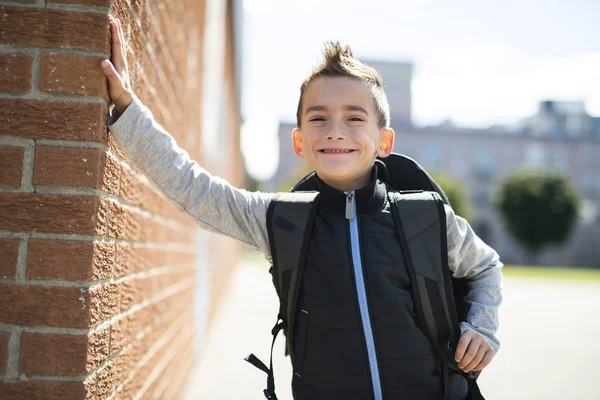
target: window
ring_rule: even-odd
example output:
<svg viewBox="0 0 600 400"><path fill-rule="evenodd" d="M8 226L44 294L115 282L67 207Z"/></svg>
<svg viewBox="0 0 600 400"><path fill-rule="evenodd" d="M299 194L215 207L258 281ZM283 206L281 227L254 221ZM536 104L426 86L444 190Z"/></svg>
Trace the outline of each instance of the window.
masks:
<svg viewBox="0 0 600 400"><path fill-rule="evenodd" d="M525 158L526 165L533 167L544 167L546 160L546 155L542 144L538 143L532 143L527 145L526 149Z"/></svg>
<svg viewBox="0 0 600 400"><path fill-rule="evenodd" d="M489 177L494 173L496 163L495 156L493 149L489 146L481 146L477 151L475 159L475 170L478 176L483 177Z"/></svg>
<svg viewBox="0 0 600 400"><path fill-rule="evenodd" d="M427 168L436 169L441 169L441 143L429 143L425 145L423 163Z"/></svg>
<svg viewBox="0 0 600 400"><path fill-rule="evenodd" d="M468 160L466 154L465 147L462 145L453 145L452 151L449 155L451 159L450 171L452 175L459 178L466 177L468 169Z"/></svg>
<svg viewBox="0 0 600 400"><path fill-rule="evenodd" d="M553 167L555 168L563 171L567 169L567 153L565 149L561 147L555 146L553 149L551 162Z"/></svg>

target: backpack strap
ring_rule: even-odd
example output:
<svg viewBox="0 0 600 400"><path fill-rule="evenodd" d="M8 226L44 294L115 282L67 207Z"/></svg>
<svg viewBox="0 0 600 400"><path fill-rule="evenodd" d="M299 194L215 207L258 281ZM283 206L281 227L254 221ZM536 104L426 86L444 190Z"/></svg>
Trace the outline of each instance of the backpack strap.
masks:
<svg viewBox="0 0 600 400"><path fill-rule="evenodd" d="M280 307L277 322L272 331L273 338L269 368L252 353L245 360L267 373L267 388L263 391L267 399L276 400L272 361L273 347L278 334L282 329L286 335L286 354L292 354L293 338L296 311L309 240L319 201L318 192L292 192L278 194L272 199L267 212L267 227L273 264L270 270L277 293L280 300Z"/></svg>
<svg viewBox="0 0 600 400"><path fill-rule="evenodd" d="M448 368L461 372L454 359L455 350L461 333L457 314L451 275L448 264L446 217L443 200L437 192L413 191L409 192L390 192L389 195L392 206L392 212L405 263L411 282L413 299L418 320L442 361L444 378L444 399L448 398ZM475 374L463 374L468 381L470 399L483 400L475 379Z"/></svg>

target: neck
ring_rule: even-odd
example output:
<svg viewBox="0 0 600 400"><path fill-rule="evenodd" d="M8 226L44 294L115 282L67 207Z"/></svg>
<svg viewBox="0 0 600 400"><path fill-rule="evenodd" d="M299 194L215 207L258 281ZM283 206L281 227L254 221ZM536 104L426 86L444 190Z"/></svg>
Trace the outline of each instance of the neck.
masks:
<svg viewBox="0 0 600 400"><path fill-rule="evenodd" d="M329 186L335 189L346 192L350 191L357 190L367 185L371 182L372 173L369 171L358 179L348 179L350 180L337 179L323 178L319 176L320 179Z"/></svg>

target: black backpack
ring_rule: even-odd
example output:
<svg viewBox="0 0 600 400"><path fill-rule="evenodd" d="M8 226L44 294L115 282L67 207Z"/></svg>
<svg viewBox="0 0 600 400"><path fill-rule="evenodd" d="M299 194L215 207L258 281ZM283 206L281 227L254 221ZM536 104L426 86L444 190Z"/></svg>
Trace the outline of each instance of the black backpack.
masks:
<svg viewBox="0 0 600 400"><path fill-rule="evenodd" d="M388 185L393 217L411 282L413 299L418 320L443 363L444 377L451 369L464 375L468 383L470 400L484 400L476 382L479 372L463 373L454 360L454 354L460 334L459 321L465 321L469 308L465 300L467 292L466 280L452 278L448 265L445 204L449 202L444 192L428 173L415 161L407 156L393 153L387 157L376 161L380 179ZM319 200L318 192L307 191L306 182L313 176L314 172L304 178L288 193L278 193L270 203L267 215L267 225L273 262L270 272L280 301L280 306L277 323L272 330L273 340L271 350L271 359L269 368L252 353L247 357L247 361L267 374L267 387L263 392L267 399L276 400L272 361L273 346L279 332L283 330L286 337L286 355L290 354L293 336L298 295L311 231ZM412 237L411 227L417 225L440 230L439 258L429 263L414 264L411 255L411 245L407 239Z"/></svg>

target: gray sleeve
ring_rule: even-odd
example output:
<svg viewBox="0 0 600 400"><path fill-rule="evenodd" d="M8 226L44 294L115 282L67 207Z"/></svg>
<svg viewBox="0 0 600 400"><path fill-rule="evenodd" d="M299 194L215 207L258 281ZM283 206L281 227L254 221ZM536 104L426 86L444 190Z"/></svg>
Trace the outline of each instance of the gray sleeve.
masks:
<svg viewBox="0 0 600 400"><path fill-rule="evenodd" d="M266 214L273 194L248 191L234 187L225 180L211 175L190 158L187 152L178 146L173 138L154 118L151 112L135 95L134 100L121 115L115 109L107 122L109 130L127 153L130 160L148 176L165 195L169 199L180 209L191 217L204 229L234 238L263 253L267 259L271 259L266 226Z"/></svg>
<svg viewBox="0 0 600 400"><path fill-rule="evenodd" d="M466 220L455 214L451 207L445 206L447 221L448 260L450 268L455 278L467 278L469 282L469 290L467 296L467 301L471 307L466 321L460 323L461 330L471 329L481 334L491 346L496 354L501 344L495 335L498 329L498 309L502 301L502 264L496 251L482 241L474 232Z"/></svg>

